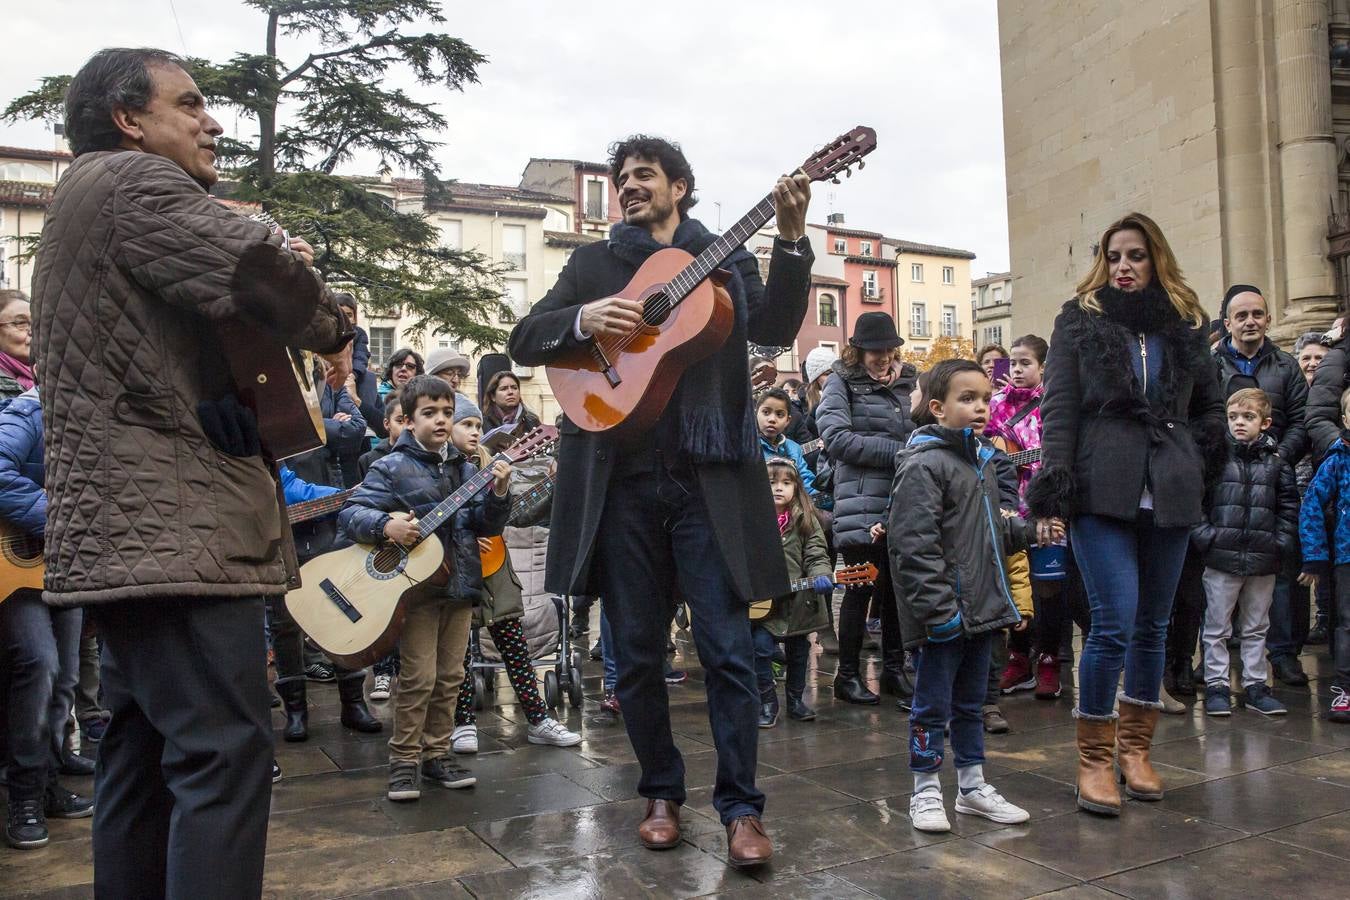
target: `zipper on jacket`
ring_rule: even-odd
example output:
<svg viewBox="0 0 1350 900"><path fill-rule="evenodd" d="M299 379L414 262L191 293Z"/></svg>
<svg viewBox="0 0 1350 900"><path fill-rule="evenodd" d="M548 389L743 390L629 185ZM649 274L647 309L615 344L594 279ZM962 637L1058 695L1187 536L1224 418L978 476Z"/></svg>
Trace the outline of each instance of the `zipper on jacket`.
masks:
<svg viewBox="0 0 1350 900"><path fill-rule="evenodd" d="M1138 334L1141 358L1141 366L1143 374L1143 391L1147 397L1148 385L1148 368L1147 357L1146 336L1142 332Z"/></svg>
<svg viewBox="0 0 1350 900"><path fill-rule="evenodd" d="M1004 547L999 540L988 493L984 486L986 478L984 471L985 460L981 459L976 468L981 488L982 499L985 507L987 522L990 529L992 546L995 556L995 562L999 577L999 582L1007 602L1020 623L1023 618L1012 598L1011 591L1007 579Z"/></svg>

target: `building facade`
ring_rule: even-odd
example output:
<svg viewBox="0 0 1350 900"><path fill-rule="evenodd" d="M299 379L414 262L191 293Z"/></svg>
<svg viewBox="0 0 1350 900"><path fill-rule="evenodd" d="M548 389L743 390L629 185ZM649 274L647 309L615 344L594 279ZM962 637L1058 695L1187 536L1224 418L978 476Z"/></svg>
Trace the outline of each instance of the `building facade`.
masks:
<svg viewBox="0 0 1350 900"><path fill-rule="evenodd" d="M29 242L40 235L56 182L74 159L68 151L9 147L0 147L0 288L18 289L31 294L32 262L25 257Z"/></svg>
<svg viewBox="0 0 1350 900"><path fill-rule="evenodd" d="M1009 342L1014 339L1012 305L1013 278L1010 273L988 273L985 277L972 280L971 285L971 303L972 319L971 342L977 349L991 343L1007 347Z"/></svg>
<svg viewBox="0 0 1350 900"><path fill-rule="evenodd" d="M1131 209L1151 215L1164 230L1188 281L1214 315L1227 284L1258 284L1272 303L1275 339L1287 342L1302 331L1328 325L1350 290L1350 67L1350 0L1225 0L1221 4L1141 0L1125 14L1115 6L1083 0L1046 4L1023 0L1001 0L999 14L1011 262L1019 278L1016 330L1046 333L1058 308L1090 266L1101 231Z"/></svg>

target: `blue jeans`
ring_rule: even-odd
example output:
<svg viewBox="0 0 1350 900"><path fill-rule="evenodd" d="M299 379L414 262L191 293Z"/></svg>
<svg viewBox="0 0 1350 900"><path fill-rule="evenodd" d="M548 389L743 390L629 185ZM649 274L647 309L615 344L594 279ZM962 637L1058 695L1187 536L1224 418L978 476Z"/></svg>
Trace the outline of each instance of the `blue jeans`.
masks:
<svg viewBox="0 0 1350 900"><path fill-rule="evenodd" d="M755 667L758 686L763 703L776 697L772 667L772 660L778 639L767 629L757 624L751 624L755 650ZM796 635L783 639L784 651L786 659L786 676L785 687L788 694L800 696L804 691L810 651L809 637L805 635Z"/></svg>
<svg viewBox="0 0 1350 900"><path fill-rule="evenodd" d="M79 643L84 613L78 608L56 609L44 605L39 591L19 590L0 606L0 637L10 668L8 691L8 765L6 781L11 801L41 798L49 781L54 779L58 768L79 673Z"/></svg>
<svg viewBox="0 0 1350 900"><path fill-rule="evenodd" d="M1282 571L1276 579L1273 599L1269 613L1269 628L1266 639L1267 658L1273 662L1280 659L1290 659L1301 655L1308 630L1310 591L1296 583L1297 572L1291 579L1289 571Z"/></svg>
<svg viewBox="0 0 1350 900"><path fill-rule="evenodd" d="M615 690L617 679L617 667L612 647L613 639L603 603L600 618L600 634L603 669L602 685L604 691L611 692Z"/></svg>
<svg viewBox="0 0 1350 900"><path fill-rule="evenodd" d="M704 670L710 723L718 760L712 801L724 825L743 815L761 815L765 796L755 787L760 703L754 669L754 651L746 605L736 594L714 534L707 505L694 472L686 466L670 469L658 460L653 471L611 479L595 548L595 566L617 666L617 693L628 735L642 770L637 792L645 798L685 802L684 762L672 738L667 688L664 675L675 588L690 608L695 645Z"/></svg>
<svg viewBox="0 0 1350 900"><path fill-rule="evenodd" d="M1157 704L1165 661L1166 636L1174 598L1189 541L1188 527L1160 528L1154 525L1151 512L1141 510L1137 522L1092 515L1077 516L1071 524L1071 545L1085 585L1091 612L1091 630L1080 658L1078 711L1082 716L1111 719L1119 676L1124 668L1126 696L1141 703Z"/></svg>
<svg viewBox="0 0 1350 900"><path fill-rule="evenodd" d="M982 707L984 703L992 649L993 631L975 635L962 635L943 643L926 642L919 651L910 728L910 767L912 771L924 773L937 772L943 764L944 729L950 721L951 741L957 769L984 763Z"/></svg>

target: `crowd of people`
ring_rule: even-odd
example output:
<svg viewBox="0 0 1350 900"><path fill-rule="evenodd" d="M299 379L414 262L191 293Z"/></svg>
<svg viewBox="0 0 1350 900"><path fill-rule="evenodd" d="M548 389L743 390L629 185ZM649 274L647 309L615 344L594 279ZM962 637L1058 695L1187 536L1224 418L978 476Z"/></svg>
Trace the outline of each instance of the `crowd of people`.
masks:
<svg viewBox="0 0 1350 900"><path fill-rule="evenodd" d="M309 245L232 214L208 197L218 127L177 58L155 51L103 51L73 81L66 103L76 161L58 189L35 280L35 297L0 291L0 518L7 541L45 541L46 591L23 587L0 601L0 729L11 848L43 847L49 818L95 816L95 881L109 897L159 882L170 896L202 883L236 897L259 891L275 740L308 740L309 682L336 682L341 725L359 733L385 729L369 704L391 704L387 800L416 802L426 785L459 790L474 786L476 671L486 637L526 716L528 742L566 749L583 738L551 715L536 678L528 607L550 593L573 599L572 639L584 639L597 602L603 715L623 721L641 766L642 844L656 850L679 844L685 770L672 738L665 685L685 680L668 659L677 607L688 607L719 763L714 797L734 865L758 865L773 855L755 777L758 730L814 720L821 690L845 704L877 705L888 694L908 719L913 828L950 831L938 778L950 752L959 785L954 812L1012 824L1030 818L984 778L984 735L1009 731L1001 699L1024 690L1045 701L1073 693L1078 752L1077 805L1092 814L1119 815L1123 796L1160 800L1166 788L1149 755L1159 717L1200 701L1207 716L1287 713L1270 684L1304 685L1303 646L1330 642L1337 673L1327 719L1350 724L1350 485L1350 375L1341 325L1300 337L1291 355L1269 339L1270 307L1256 285L1233 285L1212 323L1155 222L1137 213L1113 223L1048 339L1032 334L917 372L888 313L859 315L841 357L820 346L804 354L800 371L752 390L747 345L791 344L805 312L812 253L804 232L809 185L801 174L774 187L779 229L767 278L743 249L725 261L735 322L728 342L690 372L650 431L614 438L560 419L557 453L511 464L499 452L539 426L508 360L478 371L476 398L463 391L471 362L456 351L401 349L373 361L353 296L322 285ZM665 245L698 252L715 238L692 217L694 175L677 144L638 135L613 147L610 172L626 213L609 240L578 249L553 288L514 329L507 350L522 365L534 365L640 322L642 304L614 296L642 261ZM432 530L447 562L409 597L397 647L367 671L330 659L302 632L282 601L300 566L348 543L413 545L424 538L422 517L480 472L485 488ZM272 467L260 457L256 422L235 397L202 318L269 322L288 344L314 351L326 445ZM340 511L287 527L280 507L346 492ZM491 541L514 528L526 553L484 572ZM225 251L166 253L154 215L180 224L184 246ZM73 247L105 246L110 274L60 255ZM92 774L98 747L95 797L67 790L59 778ZM870 638L879 642L879 678L872 682L862 656ZM839 567L872 573L840 590ZM285 714L279 736L270 725L268 703Z"/></svg>

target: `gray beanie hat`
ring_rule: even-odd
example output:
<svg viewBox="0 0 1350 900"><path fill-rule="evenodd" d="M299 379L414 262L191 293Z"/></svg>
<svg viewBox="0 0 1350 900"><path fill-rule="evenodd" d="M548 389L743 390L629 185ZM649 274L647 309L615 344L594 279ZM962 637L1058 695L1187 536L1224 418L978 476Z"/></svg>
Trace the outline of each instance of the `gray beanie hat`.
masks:
<svg viewBox="0 0 1350 900"><path fill-rule="evenodd" d="M838 357L830 348L817 346L808 353L804 365L804 372L808 385L812 383L823 373L829 370Z"/></svg>
<svg viewBox="0 0 1350 900"><path fill-rule="evenodd" d="M478 418L481 422L482 416L481 410L467 395L457 392L455 395L455 408L452 422L457 423L465 419L472 418Z"/></svg>
<svg viewBox="0 0 1350 900"><path fill-rule="evenodd" d="M448 369L457 368L462 370L466 376L470 369L470 362L468 358L457 350L446 348L440 348L430 353L426 360L425 372L429 375L435 375Z"/></svg>

